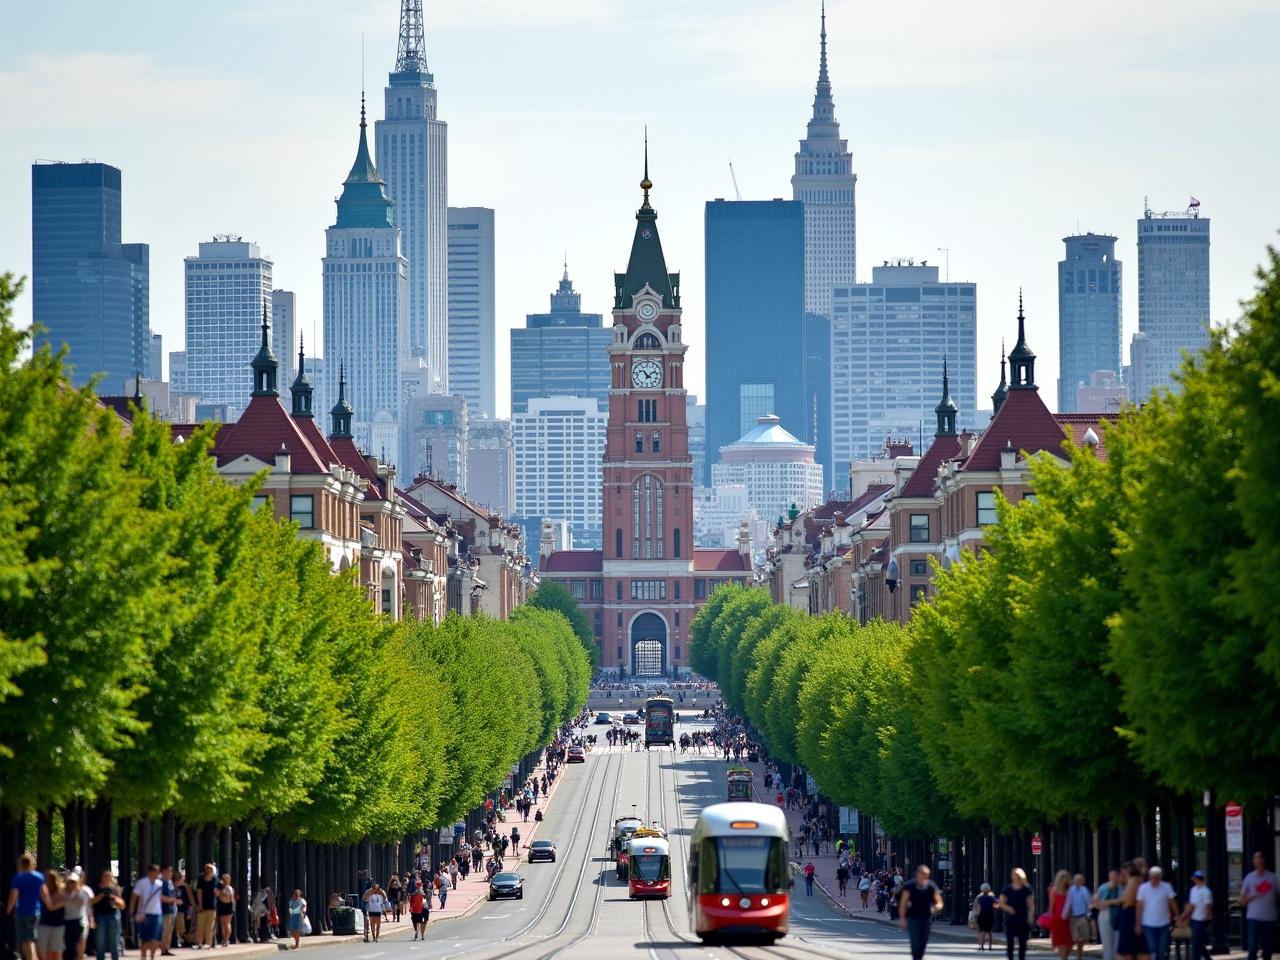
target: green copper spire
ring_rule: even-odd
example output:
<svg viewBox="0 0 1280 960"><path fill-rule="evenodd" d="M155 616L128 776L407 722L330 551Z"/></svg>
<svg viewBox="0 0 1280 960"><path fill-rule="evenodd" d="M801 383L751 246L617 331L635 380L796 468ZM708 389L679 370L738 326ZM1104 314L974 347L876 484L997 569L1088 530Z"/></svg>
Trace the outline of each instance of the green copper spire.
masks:
<svg viewBox="0 0 1280 960"><path fill-rule="evenodd" d="M291 386L292 408L292 415L297 417L313 418L313 387L305 371L305 360L302 334L299 335L298 368L297 376Z"/></svg>
<svg viewBox="0 0 1280 960"><path fill-rule="evenodd" d="M344 182L343 192L337 201L337 218L335 226L339 228L380 228L394 226L391 215L392 202L387 196L384 182L379 176L369 152L366 129L365 101L362 91L359 129L360 133L356 157L350 172Z"/></svg>
<svg viewBox="0 0 1280 960"><path fill-rule="evenodd" d="M269 323L267 313L267 301L264 297L262 314L260 348L251 365L254 372L254 388L252 396L278 396L277 384L278 362L271 349L269 335Z"/></svg>
<svg viewBox="0 0 1280 960"><path fill-rule="evenodd" d="M352 423L353 411L345 396L345 364L343 363L340 368L338 399L330 411L332 424L329 439L350 439L352 435Z"/></svg>

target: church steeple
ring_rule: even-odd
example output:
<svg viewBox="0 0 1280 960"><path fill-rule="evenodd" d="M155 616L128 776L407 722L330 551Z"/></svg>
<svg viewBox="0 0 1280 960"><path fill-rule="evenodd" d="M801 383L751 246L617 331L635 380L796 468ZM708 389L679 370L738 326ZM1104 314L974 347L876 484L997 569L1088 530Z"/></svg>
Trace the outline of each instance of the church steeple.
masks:
<svg viewBox="0 0 1280 960"><path fill-rule="evenodd" d="M291 387L292 407L292 416L297 417L313 418L313 387L305 372L305 360L302 335L300 334L299 343L297 375Z"/></svg>
<svg viewBox="0 0 1280 960"><path fill-rule="evenodd" d="M679 274L668 274L656 225L657 214L650 202L650 192L654 183L649 179L647 133L646 129L644 148L644 171L640 186L643 192L642 204L636 214L637 224L626 273L615 273L615 309L631 308L634 296L648 286L661 297L664 308L673 309L679 308Z"/></svg>
<svg viewBox="0 0 1280 960"><path fill-rule="evenodd" d="M944 355L944 364L942 388L942 398L935 408L937 419L936 436L956 436L956 428L957 406L950 394L949 385L948 358Z"/></svg>
<svg viewBox="0 0 1280 960"><path fill-rule="evenodd" d="M1018 339L1008 358L1012 381L1008 389L1022 389L1037 390L1034 374L1035 354L1029 347L1026 341L1022 293L1020 289L1019 296L1018 329Z"/></svg>
<svg viewBox="0 0 1280 960"><path fill-rule="evenodd" d="M1002 347L1000 368L1001 370L1000 381L998 386L991 396L993 407L993 415L998 412L1007 395L1006 360L1004 345L1004 341L1002 339Z"/></svg>
<svg viewBox="0 0 1280 960"><path fill-rule="evenodd" d="M264 297L262 315L260 348L251 365L254 372L254 388L252 397L265 396L278 397L277 385L278 363L271 349L269 337L269 323L267 313L267 302Z"/></svg>
<svg viewBox="0 0 1280 960"><path fill-rule="evenodd" d="M352 409L345 396L345 364L340 365L338 399L330 412L332 424L329 439L349 439L353 436L351 428L353 413Z"/></svg>
<svg viewBox="0 0 1280 960"><path fill-rule="evenodd" d="M337 202L337 218L334 226L341 228L381 228L394 226L391 211L393 205L386 192L386 185L379 175L371 157L367 141L365 99L362 91L357 153L351 169L345 181L342 193Z"/></svg>

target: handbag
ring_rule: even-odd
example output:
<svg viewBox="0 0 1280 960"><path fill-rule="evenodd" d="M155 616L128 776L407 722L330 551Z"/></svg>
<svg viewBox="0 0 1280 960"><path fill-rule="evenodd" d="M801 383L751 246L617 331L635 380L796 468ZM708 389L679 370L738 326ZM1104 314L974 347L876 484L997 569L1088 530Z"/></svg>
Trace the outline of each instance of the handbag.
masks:
<svg viewBox="0 0 1280 960"><path fill-rule="evenodd" d="M268 924L272 927L278 927L280 923L280 917L274 905L270 910L268 917Z"/></svg>
<svg viewBox="0 0 1280 960"><path fill-rule="evenodd" d="M1052 925L1052 919L1049 912L1045 911L1038 916L1036 920L1037 926L1043 929L1050 929Z"/></svg>
<svg viewBox="0 0 1280 960"><path fill-rule="evenodd" d="M312 932L312 925L309 916L305 914L303 914L301 925L301 931L303 935L309 936Z"/></svg>
<svg viewBox="0 0 1280 960"><path fill-rule="evenodd" d="M1192 936L1192 931L1189 924L1183 924L1179 923L1173 927L1171 935L1172 940L1177 941L1190 941Z"/></svg>

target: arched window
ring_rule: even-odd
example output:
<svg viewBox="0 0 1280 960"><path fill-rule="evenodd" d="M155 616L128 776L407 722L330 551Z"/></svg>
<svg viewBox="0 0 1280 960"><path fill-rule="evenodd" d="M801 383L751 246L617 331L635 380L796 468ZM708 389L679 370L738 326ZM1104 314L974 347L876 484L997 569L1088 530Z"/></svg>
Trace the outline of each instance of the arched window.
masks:
<svg viewBox="0 0 1280 960"><path fill-rule="evenodd" d="M633 348L637 350L659 350L661 346L656 336L648 331L639 335L634 342Z"/></svg>
<svg viewBox="0 0 1280 960"><path fill-rule="evenodd" d="M679 559L681 556L681 532L680 528L675 528L673 535L673 554L674 558Z"/></svg>
<svg viewBox="0 0 1280 960"><path fill-rule="evenodd" d="M620 559L623 555L623 534L621 528L616 528L615 533L615 557Z"/></svg>
<svg viewBox="0 0 1280 960"><path fill-rule="evenodd" d="M646 474L636 480L633 485L633 536L632 559L661 559L665 557L663 483L652 475Z"/></svg>

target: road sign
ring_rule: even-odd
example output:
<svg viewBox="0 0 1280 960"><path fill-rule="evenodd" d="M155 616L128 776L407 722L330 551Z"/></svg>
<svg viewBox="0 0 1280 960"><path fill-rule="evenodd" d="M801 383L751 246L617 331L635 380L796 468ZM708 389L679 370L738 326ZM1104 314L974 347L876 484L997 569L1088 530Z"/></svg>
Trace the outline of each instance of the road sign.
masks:
<svg viewBox="0 0 1280 960"><path fill-rule="evenodd" d="M1031 851L1033 855L1039 855L1042 853L1043 845L1041 836L1037 833L1031 837Z"/></svg>
<svg viewBox="0 0 1280 960"><path fill-rule="evenodd" d="M1243 807L1237 803L1229 803L1224 806L1226 841L1226 852L1242 853L1244 849L1243 826Z"/></svg>
<svg viewBox="0 0 1280 960"><path fill-rule="evenodd" d="M845 806L839 807L839 834L850 835L859 833L859 814L856 808Z"/></svg>

